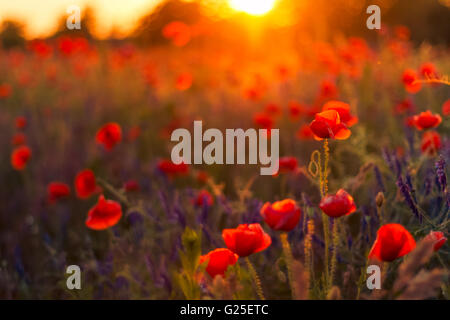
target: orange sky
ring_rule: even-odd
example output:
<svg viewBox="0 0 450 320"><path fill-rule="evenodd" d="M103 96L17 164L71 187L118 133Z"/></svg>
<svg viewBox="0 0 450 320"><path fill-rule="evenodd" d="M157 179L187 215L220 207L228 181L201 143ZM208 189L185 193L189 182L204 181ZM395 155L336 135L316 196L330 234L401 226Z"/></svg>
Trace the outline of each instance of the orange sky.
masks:
<svg viewBox="0 0 450 320"><path fill-rule="evenodd" d="M78 5L83 9L87 4L94 9L98 22L98 28L97 32L100 37L107 36L114 26L121 32L126 32L132 29L138 19L152 8L158 4L161 0L0 0L0 22L8 18L13 18L22 21L26 26L26 36L29 38L48 35L53 31L59 18L65 13L68 6L73 5Z"/></svg>

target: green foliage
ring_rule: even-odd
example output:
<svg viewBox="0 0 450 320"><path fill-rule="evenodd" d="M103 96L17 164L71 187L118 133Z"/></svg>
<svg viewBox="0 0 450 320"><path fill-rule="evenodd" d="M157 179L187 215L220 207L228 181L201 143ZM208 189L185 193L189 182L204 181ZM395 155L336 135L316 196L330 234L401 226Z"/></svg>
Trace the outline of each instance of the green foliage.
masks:
<svg viewBox="0 0 450 320"><path fill-rule="evenodd" d="M190 300L199 299L201 298L201 291L198 282L198 274L199 260L201 253L201 232L197 232L188 227L187 226L182 236L182 240L183 250L180 250L179 254L182 266L182 270L176 274L177 283L178 283L186 299Z"/></svg>

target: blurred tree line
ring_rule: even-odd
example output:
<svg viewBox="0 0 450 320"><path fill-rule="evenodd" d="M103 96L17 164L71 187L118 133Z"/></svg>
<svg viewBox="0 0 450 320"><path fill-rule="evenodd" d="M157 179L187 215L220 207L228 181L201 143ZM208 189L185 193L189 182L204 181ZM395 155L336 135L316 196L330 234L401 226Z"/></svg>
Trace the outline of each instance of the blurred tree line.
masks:
<svg viewBox="0 0 450 320"><path fill-rule="evenodd" d="M366 28L366 8L373 3L381 7L381 22L386 25L406 25L411 31L411 40L418 44L424 41L432 43L450 44L450 0L316 0L312 1L280 0L277 6L286 9L298 20L289 27L293 29L297 28L304 33L324 38L331 38L333 34L340 33L351 35L363 36L369 39L375 36L375 32ZM202 21L210 20L217 25L219 23L216 18L204 13L208 11L202 5L221 2L225 5L227 0L200 0L194 1L172 0L166 0L141 18L135 30L130 34L130 38L143 45L160 45L168 42L162 35L162 30L164 26L173 21L181 21L190 26ZM17 21L5 20L0 27L0 44L5 48L21 46L25 45L24 32L24 25ZM66 15L62 15L59 21L57 29L51 38L67 34L92 38L95 24L95 14L90 8L82 10L82 30L67 30L66 25ZM236 25L225 22L227 28ZM245 33L239 33L240 36L245 37Z"/></svg>

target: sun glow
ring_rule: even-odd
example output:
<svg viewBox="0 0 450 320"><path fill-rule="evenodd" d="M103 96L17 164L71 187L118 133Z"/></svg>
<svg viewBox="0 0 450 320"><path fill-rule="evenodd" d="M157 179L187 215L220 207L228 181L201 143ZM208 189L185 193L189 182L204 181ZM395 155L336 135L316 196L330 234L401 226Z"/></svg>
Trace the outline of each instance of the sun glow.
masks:
<svg viewBox="0 0 450 320"><path fill-rule="evenodd" d="M231 7L236 10L239 11L245 12L252 15L261 15L265 14L271 10L274 6L277 0L229 0L230 7Z"/></svg>

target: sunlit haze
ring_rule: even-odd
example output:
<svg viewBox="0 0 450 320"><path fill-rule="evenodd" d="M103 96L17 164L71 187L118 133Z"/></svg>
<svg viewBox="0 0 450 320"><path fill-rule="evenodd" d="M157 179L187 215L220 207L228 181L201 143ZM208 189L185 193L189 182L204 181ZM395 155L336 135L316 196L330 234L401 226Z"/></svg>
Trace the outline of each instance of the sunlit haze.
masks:
<svg viewBox="0 0 450 320"><path fill-rule="evenodd" d="M234 9L236 10L245 12L249 14L256 15L260 15L264 14L268 12L274 7L276 0L230 0L230 6Z"/></svg>
<svg viewBox="0 0 450 320"><path fill-rule="evenodd" d="M13 19L21 21L25 24L25 31L28 38L47 36L53 32L59 20L63 15L67 17L66 10L69 5L79 5L82 9L88 6L93 9L97 20L97 26L95 33L100 37L105 37L113 30L121 33L125 33L132 29L139 18L161 2L161 0L60 0L16 0L12 1L0 1L0 22L6 19Z"/></svg>

